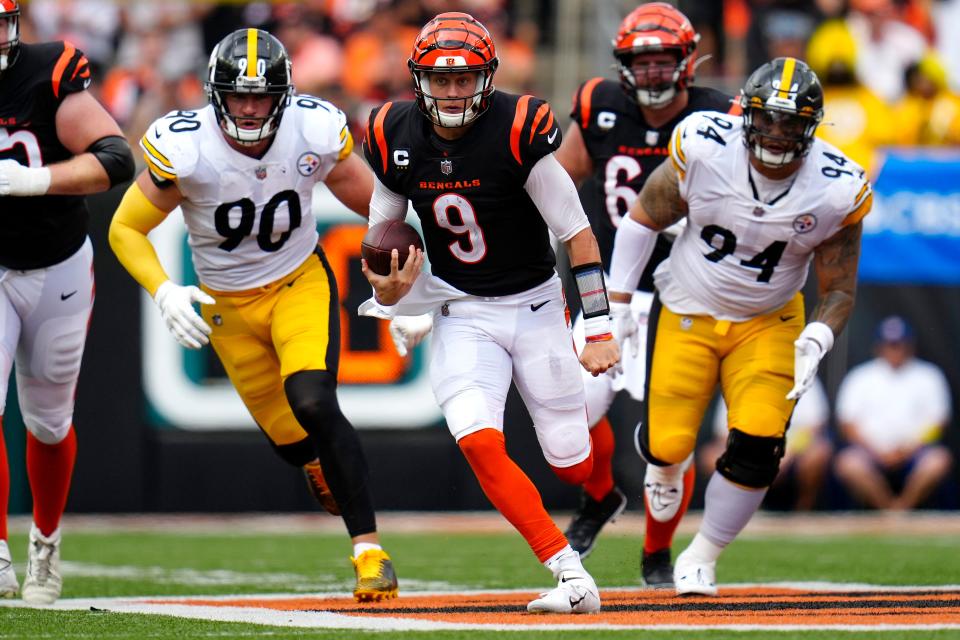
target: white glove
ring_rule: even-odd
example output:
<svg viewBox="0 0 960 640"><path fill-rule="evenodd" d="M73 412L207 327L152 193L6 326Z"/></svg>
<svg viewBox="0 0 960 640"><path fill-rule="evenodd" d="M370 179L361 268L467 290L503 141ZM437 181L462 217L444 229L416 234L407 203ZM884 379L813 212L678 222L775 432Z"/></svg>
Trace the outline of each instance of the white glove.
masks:
<svg viewBox="0 0 960 640"><path fill-rule="evenodd" d="M399 356L404 357L429 334L433 326L433 318L431 313L413 316L396 316L390 321L389 330Z"/></svg>
<svg viewBox="0 0 960 640"><path fill-rule="evenodd" d="M834 343L834 335L832 329L823 322L813 322L806 325L795 343L795 370L794 375L795 383L793 389L785 396L789 400L797 400L814 384L819 364L824 356L832 347Z"/></svg>
<svg viewBox="0 0 960 640"><path fill-rule="evenodd" d="M0 160L0 196L38 196L46 194L50 186L51 180L50 168L44 167L33 168L24 166L11 159Z"/></svg>
<svg viewBox="0 0 960 640"><path fill-rule="evenodd" d="M627 341L631 342L631 357L636 358L639 350L639 343L636 338L639 326L632 312L631 304L626 302L618 302L610 301L610 306L611 330L614 338L618 343L622 351L625 351Z"/></svg>
<svg viewBox="0 0 960 640"><path fill-rule="evenodd" d="M180 344L187 348L198 349L209 342L208 336L211 332L211 328L194 309L192 305L195 301L204 304L214 304L216 300L195 286L179 286L168 279L157 289L154 300L160 309L164 322L169 330Z"/></svg>

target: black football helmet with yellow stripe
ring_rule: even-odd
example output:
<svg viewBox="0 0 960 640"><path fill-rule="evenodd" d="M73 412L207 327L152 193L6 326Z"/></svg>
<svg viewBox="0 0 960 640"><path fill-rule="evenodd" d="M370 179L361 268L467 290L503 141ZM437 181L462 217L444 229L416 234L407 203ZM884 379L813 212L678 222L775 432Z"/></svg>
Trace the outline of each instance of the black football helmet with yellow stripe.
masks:
<svg viewBox="0 0 960 640"><path fill-rule="evenodd" d="M755 158L765 165L773 167L783 166L806 155L811 148L816 130L823 117L823 89L817 76L806 63L798 59L786 57L776 59L761 66L750 75L742 90L740 100L744 121L744 143Z"/></svg>
<svg viewBox="0 0 960 640"><path fill-rule="evenodd" d="M208 66L208 75L204 85L208 98L213 106L221 127L228 136L242 144L254 144L274 134L279 126L282 115L294 90L291 78L291 63L285 48L274 36L263 30L249 28L235 31L219 42L212 51ZM275 102L269 114L262 118L242 118L246 120L260 120L260 126L256 128L242 128L237 125L237 115L230 113L225 100L226 95L238 93L268 94L274 97Z"/></svg>

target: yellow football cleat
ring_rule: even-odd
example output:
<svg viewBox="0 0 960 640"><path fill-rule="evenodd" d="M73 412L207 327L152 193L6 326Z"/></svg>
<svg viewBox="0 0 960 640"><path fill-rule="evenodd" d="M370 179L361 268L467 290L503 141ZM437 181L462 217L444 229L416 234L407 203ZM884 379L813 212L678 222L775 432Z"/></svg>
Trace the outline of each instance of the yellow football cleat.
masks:
<svg viewBox="0 0 960 640"><path fill-rule="evenodd" d="M381 549L371 549L363 553L357 558L350 557L356 572L356 585L353 593L355 598L359 602L379 601L396 598L398 594L398 581L390 558L386 552Z"/></svg>
<svg viewBox="0 0 960 640"><path fill-rule="evenodd" d="M341 511L335 500L333 495L328 486L324 477L321 466L316 460L303 465L303 469L310 492L325 510L332 515L338 516L341 515Z"/></svg>

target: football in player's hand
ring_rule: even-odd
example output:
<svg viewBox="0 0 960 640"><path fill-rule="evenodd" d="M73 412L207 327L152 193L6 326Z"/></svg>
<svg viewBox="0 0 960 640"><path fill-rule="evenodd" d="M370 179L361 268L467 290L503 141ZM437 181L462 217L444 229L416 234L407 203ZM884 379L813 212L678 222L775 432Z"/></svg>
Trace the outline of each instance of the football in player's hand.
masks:
<svg viewBox="0 0 960 640"><path fill-rule="evenodd" d="M416 229L402 220L391 220L376 224L368 229L361 243L361 256L365 259L370 270L379 275L389 275L391 267L391 251L397 248L399 260L398 267L402 268L409 254L410 244L423 251L423 242Z"/></svg>

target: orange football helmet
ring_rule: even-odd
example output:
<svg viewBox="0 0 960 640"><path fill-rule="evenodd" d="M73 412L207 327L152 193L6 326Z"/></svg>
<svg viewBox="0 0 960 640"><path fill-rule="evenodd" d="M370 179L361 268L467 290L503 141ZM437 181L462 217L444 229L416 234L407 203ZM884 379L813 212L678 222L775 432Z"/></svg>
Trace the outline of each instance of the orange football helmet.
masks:
<svg viewBox="0 0 960 640"><path fill-rule="evenodd" d="M625 17L613 42L613 52L625 91L642 105L655 108L663 107L694 80L696 49L699 38L688 18L674 7L663 2L654 2L639 6ZM669 64L635 62L637 55L667 52L674 55L676 61Z"/></svg>
<svg viewBox="0 0 960 640"><path fill-rule="evenodd" d="M11 66L16 61L19 45L19 24L20 8L18 0L0 0L0 74Z"/></svg>
<svg viewBox="0 0 960 640"><path fill-rule="evenodd" d="M424 26L414 44L408 65L414 80L414 90L419 108L434 124L443 127L458 127L468 125L489 107L490 97L494 91L493 77L499 63L492 37L486 28L469 14L458 12L446 12L436 16ZM439 108L438 99L448 104L451 99L433 95L430 86L430 74L478 72L475 92L468 96L455 99L462 101L462 109L456 113L445 112Z"/></svg>

